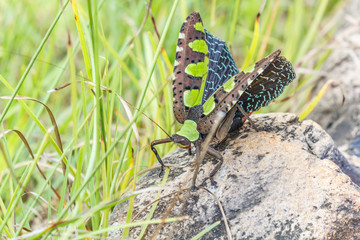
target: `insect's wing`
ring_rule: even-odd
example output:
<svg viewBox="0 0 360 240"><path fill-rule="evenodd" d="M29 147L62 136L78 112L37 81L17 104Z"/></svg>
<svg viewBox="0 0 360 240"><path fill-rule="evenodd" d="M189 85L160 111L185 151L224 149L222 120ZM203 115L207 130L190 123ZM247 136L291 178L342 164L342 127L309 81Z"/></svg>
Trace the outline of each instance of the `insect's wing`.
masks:
<svg viewBox="0 0 360 240"><path fill-rule="evenodd" d="M180 30L178 42L176 50L176 56L174 65L173 94L173 108L174 114L178 122L183 123L188 118L188 114L191 107L201 104L202 97L205 85L206 75L207 77L209 59L208 58L208 47L206 43L206 37L201 18L199 12L193 12L185 20Z"/></svg>
<svg viewBox="0 0 360 240"><path fill-rule="evenodd" d="M202 104L222 85L229 79L233 76L239 73L239 71L228 48L227 47L225 41L221 40L217 38L211 34L205 29L206 38L206 42L208 47L208 59L209 57L208 73L206 81L203 95L202 100Z"/></svg>
<svg viewBox="0 0 360 240"><path fill-rule="evenodd" d="M210 130L214 120L219 112L222 112L226 114L233 108L249 85L251 85L254 80L266 70L271 63L278 57L281 51L279 49L267 57L261 60L254 65L254 69L248 72L241 72L231 78L227 81L211 95L203 105L203 114L200 119L198 126L199 131L203 134L207 134Z"/></svg>
<svg viewBox="0 0 360 240"><path fill-rule="evenodd" d="M256 78L247 88L241 96L238 102L239 106L244 109L244 110L248 115L262 107L269 105L270 101L278 97L282 93L284 89L296 76L294 71L290 62L285 59L286 58L280 56L274 61L265 69L263 73ZM243 115L238 109L235 113L231 127L228 132L231 132L240 128L245 120Z"/></svg>
<svg viewBox="0 0 360 240"><path fill-rule="evenodd" d="M285 57L279 56L257 77L255 81L250 84L238 100L238 104L248 113L256 111L261 108L269 104L272 100L276 98L282 93L284 89L296 76L291 64Z"/></svg>

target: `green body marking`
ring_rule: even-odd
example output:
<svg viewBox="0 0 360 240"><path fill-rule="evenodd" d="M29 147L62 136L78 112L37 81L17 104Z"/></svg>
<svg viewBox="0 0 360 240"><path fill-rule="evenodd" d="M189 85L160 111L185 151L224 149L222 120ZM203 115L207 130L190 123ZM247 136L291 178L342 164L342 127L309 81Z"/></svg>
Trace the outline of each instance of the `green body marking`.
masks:
<svg viewBox="0 0 360 240"><path fill-rule="evenodd" d="M208 53L208 47L205 41L203 40L194 40L194 41L189 43L189 47L194 51L196 52L200 52L206 54Z"/></svg>
<svg viewBox="0 0 360 240"><path fill-rule="evenodd" d="M229 92L233 90L235 86L235 82L234 79L235 81L235 76L231 78L224 84L223 83L223 87L226 92Z"/></svg>
<svg viewBox="0 0 360 240"><path fill-rule="evenodd" d="M185 74L186 73L192 76L197 77L203 77L203 76L206 72L207 68L204 62L197 62L199 63L194 63L188 64L188 65L185 70Z"/></svg>
<svg viewBox="0 0 360 240"><path fill-rule="evenodd" d="M198 105L195 103L199 102L197 100L199 97L199 90L197 89L191 89L193 90L188 90L184 92L184 105L188 107L192 107Z"/></svg>
<svg viewBox="0 0 360 240"><path fill-rule="evenodd" d="M208 115L211 111L215 109L215 105L214 96L211 96L203 105L203 113L204 115Z"/></svg>
<svg viewBox="0 0 360 240"><path fill-rule="evenodd" d="M184 124L183 125L180 130L175 134L177 134L186 138L190 141L193 142L199 139L200 134L199 133L197 130L197 125L194 121L190 120L185 120Z"/></svg>
<svg viewBox="0 0 360 240"><path fill-rule="evenodd" d="M204 30L204 28L201 22L197 22L194 26L195 29L202 32L206 32Z"/></svg>

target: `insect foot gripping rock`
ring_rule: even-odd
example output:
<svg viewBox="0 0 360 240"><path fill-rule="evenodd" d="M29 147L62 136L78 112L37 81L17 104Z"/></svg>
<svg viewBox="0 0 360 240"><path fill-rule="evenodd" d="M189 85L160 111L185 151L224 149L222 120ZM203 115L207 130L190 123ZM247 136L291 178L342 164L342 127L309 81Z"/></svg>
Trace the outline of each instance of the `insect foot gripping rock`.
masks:
<svg viewBox="0 0 360 240"><path fill-rule="evenodd" d="M286 86L296 77L290 62L280 55L281 51L277 50L257 63L247 71L239 72L229 50L224 42L211 34L204 28L199 12L193 12L187 17L180 30L174 66L173 93L173 109L176 120L183 125L180 130L170 137L165 139L156 140L151 143L151 148L161 165L161 175L165 166L155 147L159 144L173 142L182 148L190 148L193 143L196 150L196 164L199 165L202 161L199 156L202 149L219 161L210 175L211 180L224 162L221 154L211 147L202 148L202 144L212 128L216 126L211 143L219 143L225 138L229 131L233 131L242 126L245 118L253 112L266 105L281 94ZM194 189L198 171L194 171L192 185ZM216 118L220 112L224 116L220 119ZM216 182L212 180L213 185Z"/></svg>

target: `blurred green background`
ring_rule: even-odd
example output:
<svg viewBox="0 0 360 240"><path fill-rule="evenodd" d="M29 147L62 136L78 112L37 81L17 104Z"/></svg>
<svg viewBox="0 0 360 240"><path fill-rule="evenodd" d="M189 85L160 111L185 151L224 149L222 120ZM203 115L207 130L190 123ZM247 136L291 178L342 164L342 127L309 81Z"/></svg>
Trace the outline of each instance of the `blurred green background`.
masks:
<svg viewBox="0 0 360 240"><path fill-rule="evenodd" d="M172 112L171 74L179 29L185 18L193 11L200 12L204 25L211 33L227 42L239 68L243 66L245 59L251 64L279 48L283 49L283 55L292 62L298 76L281 98L290 97L285 101L270 106L260 111L290 111L298 114L305 109L316 84L316 75L302 74L308 72L316 73L330 52L326 45L332 42L345 1L325 0L321 1L287 0L267 1L259 19L259 32L256 31L256 17L263 4L262 0L246 1L189 1L151 1L145 5L144 1L72 1L73 5L66 1L0 1L0 84L1 137L0 174L0 231L4 236L13 237L38 228L42 229L36 237L47 237L57 227L52 226L47 233L44 228L66 219L58 230L68 236L77 228L79 238L86 237L90 228L94 237L100 229L107 229L109 214L116 201L121 201L122 194L135 188L132 176L154 164L156 160L150 148L150 141L167 137L155 124L142 114L138 114L134 125L130 124L136 112L135 106L142 111L172 135L178 128ZM161 156L176 148L171 143L157 147ZM33 99L16 99L10 103L9 98L14 93L18 96L25 96ZM156 29L164 39L160 48ZM73 83L57 91L48 92L67 83ZM102 85L112 92L95 87ZM146 19L147 6L152 6ZM41 104L34 99L46 105L49 111ZM252 43L255 47L254 51L250 49ZM132 105L122 102L120 97ZM48 39L43 40L48 31ZM41 175L37 167L46 175ZM129 223L131 215L126 217ZM64 12L60 12L65 4ZM56 139L57 128L59 133Z"/></svg>

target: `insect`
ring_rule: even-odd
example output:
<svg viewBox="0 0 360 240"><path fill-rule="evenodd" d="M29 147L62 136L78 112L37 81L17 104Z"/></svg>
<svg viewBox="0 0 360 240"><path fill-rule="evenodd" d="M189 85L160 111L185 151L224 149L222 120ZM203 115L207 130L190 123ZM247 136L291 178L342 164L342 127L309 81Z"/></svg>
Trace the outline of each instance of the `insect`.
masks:
<svg viewBox="0 0 360 240"><path fill-rule="evenodd" d="M247 118L250 113L266 105L281 94L283 90L295 77L295 73L290 62L280 55L280 50L275 51L267 57L257 62L252 69L246 72L239 72L229 50L224 42L211 34L204 28L199 12L193 12L185 20L180 30L176 51L173 75L173 110L176 120L183 125L180 130L168 138L156 140L151 143L151 148L161 165L161 176L165 166L154 146L172 141L182 148L190 148L192 143L196 150L196 157L198 157L201 150L201 145L213 126L218 126L212 139L212 143L219 143L225 138L228 132L239 128L243 122L243 117ZM210 180L214 183L213 177L220 168L223 162L223 156L212 147L208 147L206 153L218 159L218 163L210 174ZM197 172L195 170L192 184L194 188ZM218 118L220 112L223 117Z"/></svg>

